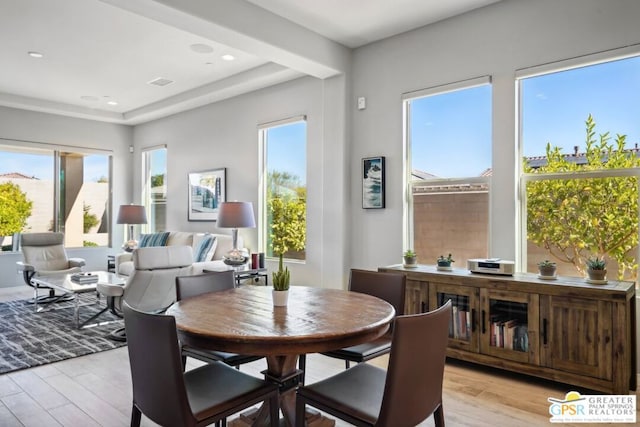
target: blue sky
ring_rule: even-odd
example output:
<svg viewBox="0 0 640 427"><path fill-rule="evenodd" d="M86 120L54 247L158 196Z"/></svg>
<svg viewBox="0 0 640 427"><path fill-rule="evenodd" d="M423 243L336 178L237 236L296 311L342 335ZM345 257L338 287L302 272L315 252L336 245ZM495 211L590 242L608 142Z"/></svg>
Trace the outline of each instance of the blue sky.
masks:
<svg viewBox="0 0 640 427"><path fill-rule="evenodd" d="M4 151L0 146L0 174L17 172L28 176L32 176L42 180L51 180L53 176L53 153L45 154L20 153ZM108 177L108 157L103 155L87 155L84 159L84 182L95 182L102 177Z"/></svg>
<svg viewBox="0 0 640 427"><path fill-rule="evenodd" d="M306 133L307 127L305 121L301 121L268 129L267 150L267 160L270 172L274 170L288 172L300 178L300 183L306 185L306 162L299 159L306 159Z"/></svg>
<svg viewBox="0 0 640 427"><path fill-rule="evenodd" d="M640 141L640 57L622 60L522 80L522 105L523 117L522 140L524 156L544 156L547 142L562 148L564 153L571 153L576 144L583 153L585 146L585 121L590 113L596 121L596 133L626 134L629 149ZM433 96L413 101L411 107L411 123L413 168L428 172L441 177L456 177L477 176L491 165L491 89L489 85Z"/></svg>

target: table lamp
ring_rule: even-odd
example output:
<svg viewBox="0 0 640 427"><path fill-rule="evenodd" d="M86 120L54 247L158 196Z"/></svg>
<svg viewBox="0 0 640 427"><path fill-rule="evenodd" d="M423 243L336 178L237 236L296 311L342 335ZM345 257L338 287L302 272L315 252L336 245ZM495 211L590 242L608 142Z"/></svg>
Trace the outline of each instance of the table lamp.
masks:
<svg viewBox="0 0 640 427"><path fill-rule="evenodd" d="M117 220L117 224L125 224L129 225L127 240L122 247L126 252L131 252L136 248L138 243L134 238L133 230L134 224L147 224L147 219L145 207L141 205L135 205L131 204L129 205L121 205L119 209Z"/></svg>
<svg viewBox="0 0 640 427"><path fill-rule="evenodd" d="M254 216L253 207L251 202L241 202L235 201L233 202L224 202L220 204L218 213L217 228L232 228L232 234L233 249L226 254L225 259L225 263L232 265L240 265L245 263L249 258L238 248L237 243L238 228L256 228Z"/></svg>

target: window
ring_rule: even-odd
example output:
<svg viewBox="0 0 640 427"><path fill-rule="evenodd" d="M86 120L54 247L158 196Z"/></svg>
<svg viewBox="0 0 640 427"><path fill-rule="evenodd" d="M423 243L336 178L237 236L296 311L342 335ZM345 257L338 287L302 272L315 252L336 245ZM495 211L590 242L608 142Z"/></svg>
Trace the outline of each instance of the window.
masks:
<svg viewBox="0 0 640 427"><path fill-rule="evenodd" d="M491 86L488 77L411 93L405 95L405 130L407 151L408 179L408 204L407 215L408 233L406 247L414 249L422 263L434 263L440 255L453 254L454 259L460 261L470 258L486 258L488 254L488 230L489 182L491 170Z"/></svg>
<svg viewBox="0 0 640 427"><path fill-rule="evenodd" d="M146 232L153 232L164 231L166 227L166 217L167 169L167 148L163 146L161 147L155 147L143 150L142 155L143 168L142 203L146 208L148 224L143 226Z"/></svg>
<svg viewBox="0 0 640 427"><path fill-rule="evenodd" d="M534 273L538 262L548 259L557 263L559 275L585 276L586 262L590 257L604 257L607 263L607 277L634 280L637 276L638 230L638 178L640 174L640 162L638 146L640 140L639 107L636 96L640 91L640 56L611 60L591 59L590 66L573 60L519 73L521 151L523 155L521 180L522 268Z"/></svg>
<svg viewBox="0 0 640 427"><path fill-rule="evenodd" d="M43 144L26 145L23 143L14 145L0 145L0 197L3 201L0 205L0 216L3 220L0 225L0 233L3 250L18 250L17 241L14 240L15 233L60 231L65 233L65 246L70 247L95 246L109 246L109 212L110 202L109 195L111 156L94 150L59 150L47 147Z"/></svg>
<svg viewBox="0 0 640 427"><path fill-rule="evenodd" d="M284 256L286 259L306 260L306 253L304 247L306 236L306 121L303 117L270 124L260 127L260 139L262 163L262 185L260 205L261 228L260 245L261 251L265 252L268 257L275 257L272 245L272 236L274 232L274 215L286 218L287 228L292 231L292 242L296 240L302 245L297 251L293 244L289 244Z"/></svg>

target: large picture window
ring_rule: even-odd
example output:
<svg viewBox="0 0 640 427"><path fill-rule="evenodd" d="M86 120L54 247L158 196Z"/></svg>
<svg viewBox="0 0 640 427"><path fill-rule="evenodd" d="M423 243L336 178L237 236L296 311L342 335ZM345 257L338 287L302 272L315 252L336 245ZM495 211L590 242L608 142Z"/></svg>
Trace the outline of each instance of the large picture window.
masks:
<svg viewBox="0 0 640 427"><path fill-rule="evenodd" d="M95 246L108 246L109 242L110 175L111 165L111 155L92 150L47 148L45 144L24 145L24 143L13 145L8 143L0 146L0 200L0 233L3 250L19 250L17 234L27 232L39 232L60 231L65 233L65 246L70 247Z"/></svg>
<svg viewBox="0 0 640 427"><path fill-rule="evenodd" d="M272 236L274 232L274 225L281 228L286 227L290 232L292 239L301 240L302 246L299 250L290 245L284 254L284 258L297 260L306 260L304 245L306 238L306 204L307 200L306 175L306 160L307 127L305 118L297 118L263 126L260 130L260 142L262 157L262 185L260 206L261 228L260 249L270 257L276 256L272 243Z"/></svg>
<svg viewBox="0 0 640 427"><path fill-rule="evenodd" d="M640 174L640 162L638 146L640 139L640 106L636 100L640 89L640 56L612 59L583 59L583 63L570 62L548 65L536 70L525 70L518 75L521 115L521 149L523 159L521 180L522 242L521 249L524 270L535 273L537 263L546 258L557 263L559 275L584 276L587 260L594 257L603 258L607 261L607 277L634 280L637 276L638 234L638 178Z"/></svg>
<svg viewBox="0 0 640 427"><path fill-rule="evenodd" d="M434 263L439 256L453 254L454 259L484 258L488 256L488 231L489 187L491 172L491 87L488 77L411 93L405 95L405 116L408 175L408 204L406 248L414 249L421 263Z"/></svg>

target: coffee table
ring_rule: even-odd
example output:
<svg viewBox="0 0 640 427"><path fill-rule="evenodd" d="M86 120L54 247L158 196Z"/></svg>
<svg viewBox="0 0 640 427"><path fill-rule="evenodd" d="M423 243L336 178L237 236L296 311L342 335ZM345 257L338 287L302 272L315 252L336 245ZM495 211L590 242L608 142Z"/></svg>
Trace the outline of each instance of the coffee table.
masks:
<svg viewBox="0 0 640 427"><path fill-rule="evenodd" d="M35 277L30 279L37 284L57 289L64 292L70 293L74 295L74 315L76 328L80 329L86 326L109 308L109 303L107 300L107 307L83 322L79 322L79 312L80 306L78 294L89 292L96 292L96 286L98 283L107 284L124 285L126 278L120 276L114 273L102 271L93 271L89 273L98 275L98 281L91 283L81 283L71 280L72 274L44 276ZM36 288L35 308L38 312L37 299L37 287ZM99 295L97 295L97 302L99 302Z"/></svg>

